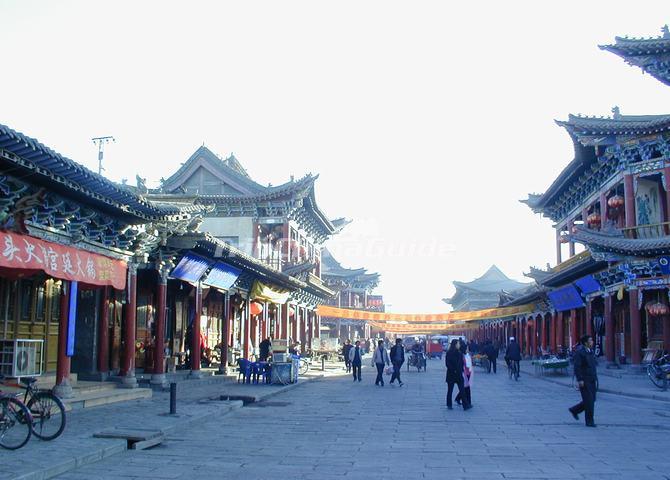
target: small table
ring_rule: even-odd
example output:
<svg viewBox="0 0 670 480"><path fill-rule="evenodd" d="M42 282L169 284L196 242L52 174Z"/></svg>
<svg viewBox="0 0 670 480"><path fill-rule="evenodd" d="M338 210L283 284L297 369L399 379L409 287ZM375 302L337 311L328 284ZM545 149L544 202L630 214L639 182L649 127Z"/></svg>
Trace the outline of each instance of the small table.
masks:
<svg viewBox="0 0 670 480"><path fill-rule="evenodd" d="M541 373L539 374L544 375L544 372L548 370L559 370L563 371L567 376L569 365L570 365L569 360L565 359L560 359L556 358L554 359L540 360L536 360L531 363L534 365L536 374Z"/></svg>

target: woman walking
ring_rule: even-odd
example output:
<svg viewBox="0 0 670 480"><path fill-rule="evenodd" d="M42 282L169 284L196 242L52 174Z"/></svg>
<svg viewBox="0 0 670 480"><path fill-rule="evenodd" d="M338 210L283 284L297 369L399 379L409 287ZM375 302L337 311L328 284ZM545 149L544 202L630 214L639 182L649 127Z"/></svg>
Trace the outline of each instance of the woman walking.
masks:
<svg viewBox="0 0 670 480"><path fill-rule="evenodd" d="M458 385L459 395L463 397L464 385L463 380L464 360L459 348L460 344L459 339L453 339L447 352L445 358L445 363L447 368L446 381L448 385L446 403L449 410L453 410L452 403L452 398L454 387L454 385ZM463 404L464 410L467 410L465 401Z"/></svg>
<svg viewBox="0 0 670 480"><path fill-rule="evenodd" d="M383 374L384 372L384 366L390 366L390 361L389 356L384 346L384 340L378 340L378 346L375 350L373 357L373 364L377 369L377 377L374 385L379 385L384 386Z"/></svg>

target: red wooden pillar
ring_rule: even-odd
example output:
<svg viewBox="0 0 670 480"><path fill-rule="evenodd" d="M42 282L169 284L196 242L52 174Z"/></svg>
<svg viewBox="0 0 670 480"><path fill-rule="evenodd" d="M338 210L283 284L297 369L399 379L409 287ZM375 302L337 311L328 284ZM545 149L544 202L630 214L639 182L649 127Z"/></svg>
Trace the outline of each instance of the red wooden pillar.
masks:
<svg viewBox="0 0 670 480"><path fill-rule="evenodd" d="M54 393L58 396L64 398L73 396L72 387L70 381L70 359L67 355L68 322L69 316L69 302L70 282L62 281L60 304L60 314L58 332L58 347L57 360L56 383L54 389Z"/></svg>
<svg viewBox="0 0 670 480"><path fill-rule="evenodd" d="M569 348L571 349L579 342L578 323L578 313L576 309L572 309L570 313L571 317L570 318L570 336L571 336Z"/></svg>
<svg viewBox="0 0 670 480"><path fill-rule="evenodd" d="M223 299L222 317L221 321L222 331L220 336L221 340L221 347L220 362L218 372L218 374L226 375L228 372L228 349L230 338L230 320L231 316L230 293L226 292Z"/></svg>
<svg viewBox="0 0 670 480"><path fill-rule="evenodd" d="M551 345L551 350L553 353L557 353L557 325L559 321L559 312L554 312L551 317L551 331L550 335Z"/></svg>
<svg viewBox="0 0 670 480"><path fill-rule="evenodd" d="M122 387L131 388L137 387L137 382L135 376L135 353L136 331L136 316L137 304L136 300L137 282L137 265L133 264L129 264L126 296L127 300L124 309L124 313L125 321L123 335L124 345L120 376L122 380Z"/></svg>
<svg viewBox="0 0 670 480"><path fill-rule="evenodd" d="M627 228L633 227L636 225L635 210L634 185L634 179L632 174L625 174L624 177L624 184L625 218L625 224Z"/></svg>
<svg viewBox="0 0 670 480"><path fill-rule="evenodd" d="M110 287L106 286L102 288L101 295L101 311L99 323L98 340L98 371L100 374L102 380L107 378L109 371L109 297Z"/></svg>
<svg viewBox="0 0 670 480"><path fill-rule="evenodd" d="M533 351L532 355L533 357L537 357L537 334L539 330L540 326L542 322L542 317L535 317L535 319L533 322L533 342L532 340L531 344L533 347Z"/></svg>
<svg viewBox="0 0 670 480"><path fill-rule="evenodd" d="M313 346L314 333L313 318L313 312L309 311L307 313L308 328L307 335L307 344L309 349L311 350Z"/></svg>
<svg viewBox="0 0 670 480"><path fill-rule="evenodd" d="M250 348L251 326L251 322L250 303L248 299L246 300L245 313L243 335L243 358L250 359Z"/></svg>
<svg viewBox="0 0 670 480"><path fill-rule="evenodd" d="M559 350L565 346L564 344L565 342L564 321L563 312L557 312L557 325L556 332L557 338L556 343L557 341L557 347Z"/></svg>
<svg viewBox="0 0 670 480"><path fill-rule="evenodd" d="M193 378L201 378L202 374L200 370L201 362L201 326L202 304L202 287L199 281L196 286L194 315L192 331L191 358L191 371L189 376Z"/></svg>
<svg viewBox="0 0 670 480"><path fill-rule="evenodd" d="M631 343L631 360L633 364L638 365L641 363L641 318L638 297L638 289L633 290L629 290L630 327Z"/></svg>
<svg viewBox="0 0 670 480"><path fill-rule="evenodd" d="M289 314L290 310L290 306L287 302L286 304L282 305L281 312L280 339L288 339L289 334L288 332Z"/></svg>
<svg viewBox="0 0 670 480"><path fill-rule="evenodd" d="M606 192L600 192L599 197L600 208L601 222L601 228L607 223L608 219L608 208L607 201Z"/></svg>
<svg viewBox="0 0 670 480"><path fill-rule="evenodd" d="M300 341L303 346L302 352L303 354L307 344L306 326L307 320L307 312L306 308L300 307L300 321L299 325L300 335Z"/></svg>
<svg viewBox="0 0 670 480"><path fill-rule="evenodd" d="M585 323L586 323L585 327L586 335L593 335L593 331L592 310L592 301L593 300L589 299L586 304L585 319Z"/></svg>
<svg viewBox="0 0 670 480"><path fill-rule="evenodd" d="M605 340L605 350L607 361L613 363L615 360L615 353L614 348L615 344L614 339L614 319L612 313L612 295L605 295L604 302Z"/></svg>
<svg viewBox="0 0 670 480"><path fill-rule="evenodd" d="M165 357L165 330L167 307L166 303L167 291L167 269L160 269L158 273L157 298L156 327L155 334L154 357L154 370L151 379L151 384L156 385L165 385L167 382L166 378L164 361Z"/></svg>

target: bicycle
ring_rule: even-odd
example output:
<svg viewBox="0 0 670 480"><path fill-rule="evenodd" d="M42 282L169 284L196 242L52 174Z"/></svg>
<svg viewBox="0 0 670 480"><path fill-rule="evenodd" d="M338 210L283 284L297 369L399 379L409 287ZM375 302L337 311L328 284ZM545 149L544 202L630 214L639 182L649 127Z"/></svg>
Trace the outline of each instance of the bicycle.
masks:
<svg viewBox="0 0 670 480"><path fill-rule="evenodd" d="M15 450L24 446L30 439L32 432L32 420L30 412L26 405L15 397L4 394L0 390L0 447L10 450Z"/></svg>
<svg viewBox="0 0 670 480"><path fill-rule="evenodd" d="M655 386L665 391L668 387L668 380L670 376L670 355L666 354L655 360L647 366L647 375Z"/></svg>
<svg viewBox="0 0 670 480"><path fill-rule="evenodd" d="M518 361L506 359L507 361L509 379L511 380L514 376L514 378L517 382L519 378L519 363Z"/></svg>
<svg viewBox="0 0 670 480"><path fill-rule="evenodd" d="M300 357L299 360L299 375L305 375L309 370L310 365L308 360L306 358Z"/></svg>
<svg viewBox="0 0 670 480"><path fill-rule="evenodd" d="M25 390L23 401L29 412L31 419L31 428L34 435L42 440L49 441L54 439L61 435L64 430L66 423L65 407L61 400L49 390L36 389L35 384L38 379L30 377L23 377L16 383L7 385ZM4 381L4 377L0 376L0 381Z"/></svg>

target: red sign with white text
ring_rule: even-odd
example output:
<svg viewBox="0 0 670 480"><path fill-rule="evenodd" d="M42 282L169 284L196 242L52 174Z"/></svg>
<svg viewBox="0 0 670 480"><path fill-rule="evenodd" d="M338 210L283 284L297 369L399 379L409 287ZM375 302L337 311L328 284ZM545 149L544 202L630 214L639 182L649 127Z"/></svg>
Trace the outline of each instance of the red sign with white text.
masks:
<svg viewBox="0 0 670 480"><path fill-rule="evenodd" d="M80 282L93 285L106 286L111 286L118 290L125 289L127 266L126 262L109 258L105 256L15 233L0 231L0 267L22 270L41 270L55 278Z"/></svg>

